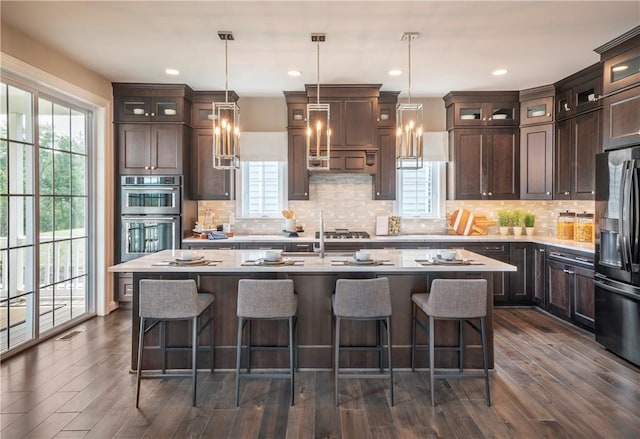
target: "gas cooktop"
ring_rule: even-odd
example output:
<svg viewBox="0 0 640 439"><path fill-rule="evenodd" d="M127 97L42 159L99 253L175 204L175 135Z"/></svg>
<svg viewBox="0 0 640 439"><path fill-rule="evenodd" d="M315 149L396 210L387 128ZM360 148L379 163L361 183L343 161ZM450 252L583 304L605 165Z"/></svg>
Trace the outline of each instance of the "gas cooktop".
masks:
<svg viewBox="0 0 640 439"><path fill-rule="evenodd" d="M334 231L324 231L324 235L325 239L366 239L370 238L370 234L368 232L360 231L336 230ZM319 232L315 232L315 238L319 240Z"/></svg>

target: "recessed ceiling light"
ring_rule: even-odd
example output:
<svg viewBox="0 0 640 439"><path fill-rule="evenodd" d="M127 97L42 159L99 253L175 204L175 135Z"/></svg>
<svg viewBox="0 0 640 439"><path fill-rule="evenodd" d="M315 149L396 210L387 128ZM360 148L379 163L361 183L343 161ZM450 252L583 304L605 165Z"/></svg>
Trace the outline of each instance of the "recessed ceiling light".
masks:
<svg viewBox="0 0 640 439"><path fill-rule="evenodd" d="M165 70L165 72L167 75L176 76L180 74L180 73L177 69L173 69L169 68Z"/></svg>
<svg viewBox="0 0 640 439"><path fill-rule="evenodd" d="M614 72L618 72L623 71L628 69L628 65L620 65L612 68L613 73Z"/></svg>
<svg viewBox="0 0 640 439"><path fill-rule="evenodd" d="M499 76L504 75L508 73L508 70L506 69L497 69L492 72L492 74L495 76Z"/></svg>
<svg viewBox="0 0 640 439"><path fill-rule="evenodd" d="M288 73L288 75L294 77L300 77L302 72L298 70L289 70Z"/></svg>
<svg viewBox="0 0 640 439"><path fill-rule="evenodd" d="M391 76L398 76L402 74L402 70L398 69L394 69L392 70L391 70L387 73Z"/></svg>

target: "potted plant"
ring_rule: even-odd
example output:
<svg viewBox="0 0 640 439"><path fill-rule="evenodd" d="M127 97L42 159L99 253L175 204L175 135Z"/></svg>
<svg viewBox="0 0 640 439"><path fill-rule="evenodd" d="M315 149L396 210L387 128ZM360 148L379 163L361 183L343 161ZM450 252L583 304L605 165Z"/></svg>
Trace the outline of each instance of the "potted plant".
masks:
<svg viewBox="0 0 640 439"><path fill-rule="evenodd" d="M534 232L535 214L528 212L524 217L524 222L526 234L528 236L533 236Z"/></svg>
<svg viewBox="0 0 640 439"><path fill-rule="evenodd" d="M501 210L499 211L498 212L498 220L500 232L501 235L508 235L509 231L509 228L511 224L511 212L507 210Z"/></svg>
<svg viewBox="0 0 640 439"><path fill-rule="evenodd" d="M517 236L521 235L522 234L524 222L523 221L525 214L522 210L514 210L511 214L512 218L513 234Z"/></svg>

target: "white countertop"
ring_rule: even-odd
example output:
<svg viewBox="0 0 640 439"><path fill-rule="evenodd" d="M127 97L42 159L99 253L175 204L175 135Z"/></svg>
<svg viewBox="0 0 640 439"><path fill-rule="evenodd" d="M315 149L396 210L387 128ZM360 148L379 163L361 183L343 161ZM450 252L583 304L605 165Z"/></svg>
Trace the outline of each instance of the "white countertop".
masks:
<svg viewBox="0 0 640 439"><path fill-rule="evenodd" d="M211 261L211 265L178 266L171 263L182 254L180 250L166 250L113 266L107 269L111 272L167 272L204 273L217 274L262 272L315 273L364 272L380 273L427 272L516 272L517 267L464 250L457 250L457 257L471 261L469 265L454 264L446 265L422 265L415 260L432 259L439 250L383 250L370 250L371 258L376 261L381 261L381 265L344 265L347 261L352 260L353 256L328 254L323 260L313 253L298 253L291 256L292 265L261 265L246 262L264 258L265 250L198 250L192 252Z"/></svg>
<svg viewBox="0 0 640 439"><path fill-rule="evenodd" d="M555 246L568 249L594 253L595 248L593 243L581 242L570 240L562 240L552 237L540 236L486 235L482 236L474 235L470 236L456 235L406 235L373 236L369 238L347 239L326 239L325 242L343 242L347 243L360 242L425 242L468 242L472 243L495 242L528 242ZM289 237L285 235L235 235L231 238L216 240L206 240L195 238L184 238L182 243L193 243L212 242L223 243L281 242L301 243L318 241L312 234L301 233L299 237Z"/></svg>

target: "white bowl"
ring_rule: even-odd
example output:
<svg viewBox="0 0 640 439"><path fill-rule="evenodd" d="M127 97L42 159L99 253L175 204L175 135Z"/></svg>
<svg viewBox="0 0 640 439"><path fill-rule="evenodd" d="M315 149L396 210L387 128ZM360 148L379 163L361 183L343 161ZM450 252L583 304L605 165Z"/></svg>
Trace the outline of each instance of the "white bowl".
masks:
<svg viewBox="0 0 640 439"><path fill-rule="evenodd" d="M476 119L476 116L472 114L470 115L462 115L461 114L460 119L465 120L471 120Z"/></svg>
<svg viewBox="0 0 640 439"><path fill-rule="evenodd" d="M166 108L168 109L164 109L164 114L167 115L176 115L177 113L178 112L174 109L172 109Z"/></svg>
<svg viewBox="0 0 640 439"><path fill-rule="evenodd" d="M531 112L531 116L534 117L544 116L545 114L546 113L542 110L536 110L538 111L533 111Z"/></svg>
<svg viewBox="0 0 640 439"><path fill-rule="evenodd" d="M355 255L356 260L361 261L366 261L370 260L370 253L366 251L357 251L356 250Z"/></svg>
<svg viewBox="0 0 640 439"><path fill-rule="evenodd" d="M450 260L448 261L455 259L456 255L456 252L448 251L441 251L439 254L440 258L444 260Z"/></svg>
<svg viewBox="0 0 640 439"><path fill-rule="evenodd" d="M195 255L195 253L191 251L181 251L180 254L180 259L185 261L189 261L194 259Z"/></svg>
<svg viewBox="0 0 640 439"><path fill-rule="evenodd" d="M282 258L282 250L266 250L265 253L264 259L267 261L272 262L276 262L281 260Z"/></svg>
<svg viewBox="0 0 640 439"><path fill-rule="evenodd" d="M505 114L494 114L492 119L503 120L507 118L507 115Z"/></svg>
<svg viewBox="0 0 640 439"><path fill-rule="evenodd" d="M142 108L135 108L134 107L133 112L136 115L140 115L144 114L145 110Z"/></svg>

